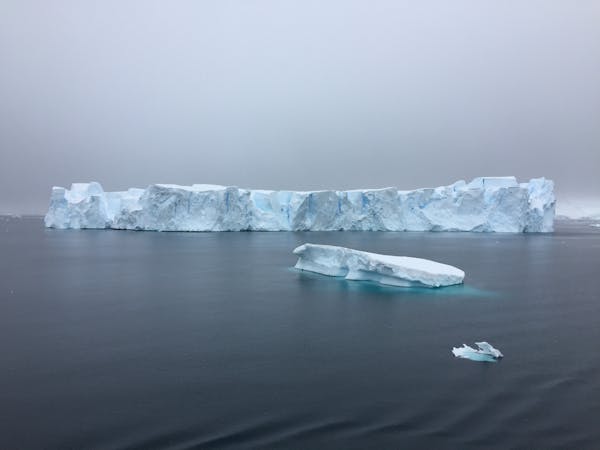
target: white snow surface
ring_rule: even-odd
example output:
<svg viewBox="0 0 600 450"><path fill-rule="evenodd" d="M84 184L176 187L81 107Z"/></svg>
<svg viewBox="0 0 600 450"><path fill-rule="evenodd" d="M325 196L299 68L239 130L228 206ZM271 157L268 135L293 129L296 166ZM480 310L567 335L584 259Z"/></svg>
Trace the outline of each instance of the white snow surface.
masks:
<svg viewBox="0 0 600 450"><path fill-rule="evenodd" d="M387 285L410 287L439 287L463 283L465 273L456 267L425 259L411 257L376 254L342 247L327 245L320 245L307 243L298 247L292 252L300 257L294 268L330 276L343 277L348 280L372 281Z"/></svg>
<svg viewBox="0 0 600 450"><path fill-rule="evenodd" d="M451 350L455 357L473 360L473 361L488 362L496 362L498 359L503 357L503 354L497 349L490 344L484 341L480 342L476 342L475 345L479 348L477 349L473 348L465 344L461 347L455 347Z"/></svg>
<svg viewBox="0 0 600 450"><path fill-rule="evenodd" d="M45 226L55 228L106 228L136 230L175 231L323 231L346 230L377 231L467 231L490 232L549 232L553 230L554 206L553 182L543 178L533 179L526 183L518 183L514 177L480 177L468 183L462 180L448 186L404 191L393 188L353 190L290 191L252 190L217 185L195 184L191 186L181 186L170 184L154 184L144 189L133 188L123 192L105 192L98 182L72 184L71 189L56 187L52 189L49 210L45 217Z"/></svg>

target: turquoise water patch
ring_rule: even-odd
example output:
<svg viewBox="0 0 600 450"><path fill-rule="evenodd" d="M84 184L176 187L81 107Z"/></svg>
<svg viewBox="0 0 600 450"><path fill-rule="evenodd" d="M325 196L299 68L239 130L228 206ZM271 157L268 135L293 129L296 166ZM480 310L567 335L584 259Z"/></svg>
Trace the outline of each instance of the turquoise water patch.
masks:
<svg viewBox="0 0 600 450"><path fill-rule="evenodd" d="M371 281L363 281L347 280L342 277L337 277L329 276L307 271L299 270L293 267L286 269L295 273L303 280L312 282L318 284L319 288L348 291L353 292L362 292L371 294L375 293L388 296L400 296L433 297L437 298L448 297L495 298L501 297L498 293L477 287L471 284L461 284L436 288L422 287L406 287L387 285L382 284Z"/></svg>

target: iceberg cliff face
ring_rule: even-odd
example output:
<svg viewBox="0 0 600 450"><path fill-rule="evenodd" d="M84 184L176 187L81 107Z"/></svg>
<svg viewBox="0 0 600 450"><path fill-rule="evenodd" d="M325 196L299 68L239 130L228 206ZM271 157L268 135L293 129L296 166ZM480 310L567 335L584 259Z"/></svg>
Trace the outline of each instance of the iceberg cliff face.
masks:
<svg viewBox="0 0 600 450"><path fill-rule="evenodd" d="M131 189L120 192L104 192L99 183L74 183L70 189L53 187L49 210L45 218L45 226L56 228L103 228L166 231L315 231L352 230L377 231L469 231L492 232L549 232L553 230L554 206L553 182L542 178L519 184L514 177L486 177L467 182L459 181L449 186L403 191L392 188L340 191L287 191L251 190L215 185L196 184L191 186L156 184L144 189Z"/></svg>
<svg viewBox="0 0 600 450"><path fill-rule="evenodd" d="M406 287L437 287L453 285L462 283L465 275L463 271L455 267L429 260L419 258L376 254L337 246L310 244L306 243L298 247L293 251L299 258L295 268L330 276L343 277L348 280L367 281L373 281L381 284Z"/></svg>

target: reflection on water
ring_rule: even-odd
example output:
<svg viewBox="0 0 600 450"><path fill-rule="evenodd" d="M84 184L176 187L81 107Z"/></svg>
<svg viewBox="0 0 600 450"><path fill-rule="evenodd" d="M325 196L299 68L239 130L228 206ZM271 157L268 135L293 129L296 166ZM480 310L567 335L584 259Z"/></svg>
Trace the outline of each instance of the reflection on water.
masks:
<svg viewBox="0 0 600 450"><path fill-rule="evenodd" d="M502 297L497 293L466 284L448 286L440 288L416 287L400 287L382 284L370 281L366 281L346 280L341 277L331 277L307 271L304 271L293 268L288 268L288 270L298 273L298 282L302 284L306 284L306 288L322 289L345 290L367 293L371 296L368 298L380 297L384 298L405 299L415 298L421 301L441 297L448 297L452 298L459 297L493 298L498 299Z"/></svg>

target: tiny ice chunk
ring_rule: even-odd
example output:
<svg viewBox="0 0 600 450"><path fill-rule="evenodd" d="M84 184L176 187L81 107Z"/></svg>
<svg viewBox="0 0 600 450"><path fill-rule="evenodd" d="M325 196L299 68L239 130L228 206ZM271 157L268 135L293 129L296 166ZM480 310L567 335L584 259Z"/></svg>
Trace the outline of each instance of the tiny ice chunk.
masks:
<svg viewBox="0 0 600 450"><path fill-rule="evenodd" d="M496 362L498 359L503 357L503 354L497 349L487 342L483 341L474 343L479 349L475 349L465 344L461 347L455 347L451 350L455 357L469 359L474 361L489 362Z"/></svg>

